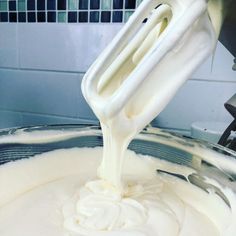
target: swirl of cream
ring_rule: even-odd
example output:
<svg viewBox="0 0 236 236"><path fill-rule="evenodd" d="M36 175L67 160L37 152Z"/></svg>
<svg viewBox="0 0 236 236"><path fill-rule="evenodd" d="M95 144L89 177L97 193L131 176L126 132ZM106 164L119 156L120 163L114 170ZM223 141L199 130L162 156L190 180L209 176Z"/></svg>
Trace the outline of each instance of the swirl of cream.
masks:
<svg viewBox="0 0 236 236"><path fill-rule="evenodd" d="M115 188L107 182L103 180L92 181L87 183L74 198L68 202L69 205L63 207L64 221L64 228L71 233L70 235L80 235L99 236L110 235L114 236L118 235L139 236L150 236L154 235L177 236L180 231L184 218L185 206L177 197L170 195L163 194L163 182L158 181L158 179L151 179L146 181L128 182L124 190L123 195Z"/></svg>
<svg viewBox="0 0 236 236"><path fill-rule="evenodd" d="M107 188L107 184L103 181L95 181L87 183L80 191L79 198L76 204L74 215L66 219L64 223L64 227L68 230L79 233L83 234L87 234L92 231L106 231L127 229L145 224L147 217L147 209L140 203L136 200L128 197L123 199L119 192L114 191L116 189Z"/></svg>

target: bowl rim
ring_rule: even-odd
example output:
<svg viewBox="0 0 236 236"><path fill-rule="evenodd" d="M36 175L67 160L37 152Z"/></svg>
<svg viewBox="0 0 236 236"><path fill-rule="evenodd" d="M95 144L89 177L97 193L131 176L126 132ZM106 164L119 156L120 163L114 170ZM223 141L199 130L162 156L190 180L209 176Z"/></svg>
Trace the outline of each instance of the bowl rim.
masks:
<svg viewBox="0 0 236 236"><path fill-rule="evenodd" d="M218 168L228 171L236 175L236 152L220 145L211 143L206 141L200 140L184 135L163 129L158 128L150 126L146 126L140 133L136 135L135 140L142 140L154 142L173 147L191 154L199 158L212 164ZM0 149L2 144L4 145L9 144L29 144L33 141L27 143L21 140L21 135L29 134L32 132L38 132L45 133L45 140L42 140L42 138L34 140L34 143L43 143L54 142L60 140L66 140L75 137L79 137L88 135L98 135L102 137L102 132L100 124L93 124L89 123L69 124L61 124L43 125L33 126L17 127L2 129L0 131ZM54 131L58 132L58 135L52 136L52 140L48 138L48 131Z"/></svg>

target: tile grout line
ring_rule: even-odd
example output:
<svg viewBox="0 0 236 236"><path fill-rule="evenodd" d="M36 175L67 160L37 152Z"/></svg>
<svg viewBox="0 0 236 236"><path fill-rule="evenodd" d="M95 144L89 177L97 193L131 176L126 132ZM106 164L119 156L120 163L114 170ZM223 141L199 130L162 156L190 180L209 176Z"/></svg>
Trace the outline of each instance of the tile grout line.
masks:
<svg viewBox="0 0 236 236"><path fill-rule="evenodd" d="M36 69L22 68L18 67L20 68L6 67L0 67L0 72L1 70L16 71L20 71L35 72L43 72L48 73L46 72L57 73L61 73L76 74L84 74L87 72L85 71L86 72L82 71L68 71L64 70L66 71L60 70L62 71L54 70L40 69Z"/></svg>
<svg viewBox="0 0 236 236"><path fill-rule="evenodd" d="M4 112L9 112L22 114L23 113L31 115L45 116L54 117L66 118L71 119L90 119L85 117L72 116L66 115L68 116L56 114L47 113L33 112L21 110L15 110L3 108L0 107L0 113L1 111ZM95 120L93 119L89 118L91 119L89 120Z"/></svg>
<svg viewBox="0 0 236 236"><path fill-rule="evenodd" d="M82 75L86 73L86 71L75 71L57 70L41 69L25 68L21 67L20 53L18 52L17 51L18 55L18 60L19 66L18 68L10 67L0 67L0 71L3 70L22 71L33 72L37 72L48 73L46 72L53 73L61 73L76 74L80 74ZM236 83L236 80L215 80L217 79L212 80L208 79L192 77L186 81L195 81L204 82L208 82L215 83L213 82L222 83ZM17 27L17 40L19 44L19 34L18 36L19 27ZM19 47L16 49L19 50Z"/></svg>

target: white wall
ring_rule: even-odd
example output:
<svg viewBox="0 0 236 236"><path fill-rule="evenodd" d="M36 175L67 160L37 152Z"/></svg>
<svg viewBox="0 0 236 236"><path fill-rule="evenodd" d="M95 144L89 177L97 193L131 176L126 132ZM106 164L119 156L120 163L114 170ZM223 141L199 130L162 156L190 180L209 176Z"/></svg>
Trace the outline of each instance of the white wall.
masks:
<svg viewBox="0 0 236 236"><path fill-rule="evenodd" d="M82 97L80 89L80 83L84 73L95 58L110 41L122 26L121 24L64 24L52 23L36 24L24 23L20 24L8 23L0 23L0 127L22 126L36 124L59 123L76 123L85 119L92 120L96 119ZM155 125L167 128L188 131L192 122L197 121L221 121L228 122L232 119L223 106L224 102L236 92L236 72L232 71L233 57L224 47L221 43L218 43L213 62L211 57L204 63L178 93L172 101L160 115L155 120Z"/></svg>

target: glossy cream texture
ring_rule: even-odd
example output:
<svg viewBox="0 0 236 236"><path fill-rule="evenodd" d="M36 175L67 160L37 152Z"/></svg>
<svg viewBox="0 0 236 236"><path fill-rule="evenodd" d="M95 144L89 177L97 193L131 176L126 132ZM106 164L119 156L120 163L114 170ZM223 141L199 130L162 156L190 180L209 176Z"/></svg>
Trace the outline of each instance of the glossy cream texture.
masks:
<svg viewBox="0 0 236 236"><path fill-rule="evenodd" d="M204 191L182 180L166 175L157 174L156 169L178 172L183 175L189 175L194 171L185 167L180 167L149 157L139 157L135 154L126 150L129 143L135 135L163 109L178 89L195 69L212 51L214 47L216 36L207 13L207 6L203 0L190 1L186 0L169 0L152 14L153 23L159 18L158 11L163 11L164 19L152 29L142 31L136 38L136 44L128 45L105 70L100 81L97 85L99 98L92 92L92 87L88 87L88 93L93 94L90 98L86 97L101 122L104 141L103 157L101 161L101 149L84 149L60 150L27 160L5 165L0 170L0 179L5 179L0 186L0 192L4 192L0 198L0 235L6 236L27 235L39 235L52 236L107 235L150 236L154 235L169 236L205 235L210 236L222 235L232 236L236 234L235 194L229 189L218 187L227 199L227 203L211 188ZM136 90L131 99L125 100L126 93L119 97L122 91L118 89L124 85L127 90L132 89L139 77L146 80ZM102 62L98 59L87 74L91 73L97 67L102 67ZM137 78L130 83L128 76L136 71ZM145 25L146 29L153 24L149 22ZM143 5L154 2L146 0ZM103 99L111 105L106 107ZM97 167L100 180L96 177ZM144 71L150 72L146 78ZM112 101L115 95L116 102ZM108 82L113 77L112 83Z"/></svg>
<svg viewBox="0 0 236 236"><path fill-rule="evenodd" d="M77 211L65 216L65 227L71 231L79 233L89 229L96 231L107 230L117 231L134 227L141 227L144 235L173 235L188 235L181 232L183 216L185 210L181 212L182 207L177 206L177 212L171 212L171 206L162 202L159 195L161 182L156 180L149 183L139 184L139 180L134 179L131 188L125 181L122 174L123 166L125 161L125 153L129 143L139 131L145 127L151 120L161 112L180 87L197 67L213 51L216 41L216 34L209 18L207 10L207 3L203 0L192 1L188 0L167 0L162 2L154 0L144 0L130 20L102 54L98 58L85 75L82 84L82 90L86 99L101 123L104 143L103 158L98 170L99 181L88 183L74 202ZM210 235L217 235L206 218L196 216L196 222ZM162 223L156 228L155 219L163 218ZM143 26L141 22L147 16L149 21ZM166 191L166 195L171 197L171 192ZM197 233L197 228L189 224ZM160 7L155 8L159 3L163 3ZM182 218L178 219L181 213ZM172 225L168 229L167 225Z"/></svg>
<svg viewBox="0 0 236 236"><path fill-rule="evenodd" d="M125 161L123 173L124 189L123 197L113 186L102 180L97 180L96 171L102 156L102 148L86 148L80 149L75 148L64 150L59 150L39 155L27 160L23 160L7 164L0 167L0 236L14 236L18 235L31 236L80 236L84 235L101 236L106 235L113 236L150 236L154 235L169 236L177 236L198 235L215 236L219 235L230 236L236 235L236 198L234 193L229 189L224 188L212 180L207 180L220 188L230 202L231 208L211 189L206 192L192 185L185 181L166 174L157 174L156 169L177 173L187 176L195 172L191 168L176 165L147 156L138 155L130 151L125 151Z"/></svg>
<svg viewBox="0 0 236 236"><path fill-rule="evenodd" d="M159 114L173 97L178 90L204 60L213 52L217 39L216 27L220 24L216 22L217 16L217 8L213 8L214 4L210 5L211 15L216 24L213 25L208 13L208 5L206 0L144 0L131 18L114 39L92 65L85 75L82 82L82 91L87 101L100 121L102 126L104 141L104 150L103 159L98 173L101 178L109 182L122 191L122 183L121 172L124 159L124 152L129 143L134 137L139 132ZM142 24L145 17L149 18L146 24Z"/></svg>
<svg viewBox="0 0 236 236"><path fill-rule="evenodd" d="M89 104L101 122L104 144L103 158L97 173L101 181L90 182L84 187L74 201L70 202L77 209L65 215L65 228L73 232L86 234L88 230L92 230L94 235L102 231L112 231L118 234L122 229L128 235L219 235L223 233L212 226L214 214L224 215L229 218L230 212L221 211L210 214L204 211L205 215L193 209L192 206L176 200L175 195L162 181L155 178L141 184L139 179L134 179L130 185L122 175L123 166L126 160L125 153L129 143L137 133L161 112L178 90L194 71L212 52L216 43L217 33L209 17L207 7L207 1L201 0L168 0L164 1L150 0L144 0L136 12L107 48L98 58L86 73L82 83L82 91ZM204 198L199 198L200 207L207 205ZM189 197L194 199L194 188L187 192ZM215 203L215 196L210 196L208 203ZM145 17L149 18L145 25L140 24ZM130 168L136 169L134 164ZM159 3L163 4L156 8ZM133 226L135 230L130 230Z"/></svg>

